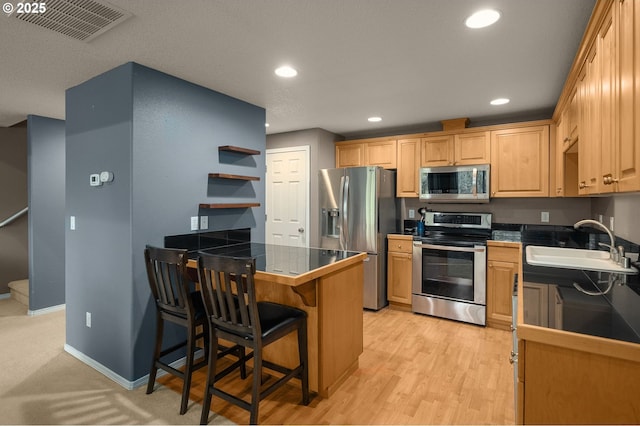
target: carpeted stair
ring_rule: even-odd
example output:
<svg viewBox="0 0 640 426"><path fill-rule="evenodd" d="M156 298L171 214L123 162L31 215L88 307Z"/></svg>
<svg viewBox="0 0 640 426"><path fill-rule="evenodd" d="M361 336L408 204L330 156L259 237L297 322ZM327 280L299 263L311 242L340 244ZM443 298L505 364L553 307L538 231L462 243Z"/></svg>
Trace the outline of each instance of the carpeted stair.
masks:
<svg viewBox="0 0 640 426"><path fill-rule="evenodd" d="M11 294L13 299L29 307L29 279L23 279L9 282L8 286L10 289Z"/></svg>

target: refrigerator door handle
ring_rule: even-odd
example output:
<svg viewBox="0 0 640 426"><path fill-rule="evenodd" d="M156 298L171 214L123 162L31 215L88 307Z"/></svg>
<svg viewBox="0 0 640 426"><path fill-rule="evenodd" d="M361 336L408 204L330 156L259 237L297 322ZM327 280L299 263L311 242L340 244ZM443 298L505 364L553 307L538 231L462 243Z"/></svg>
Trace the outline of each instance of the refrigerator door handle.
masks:
<svg viewBox="0 0 640 426"><path fill-rule="evenodd" d="M343 211L342 222L343 223L342 230L344 230L344 242L342 246L343 251L348 249L347 244L346 244L350 237L349 234L348 222L349 218L348 210L349 192L349 176L347 175L344 179L344 194L342 198L343 207Z"/></svg>
<svg viewBox="0 0 640 426"><path fill-rule="evenodd" d="M344 230L344 201L345 197L344 190L345 180L345 176L341 176L340 180L339 199L342 204L339 210L339 249L344 250L345 241Z"/></svg>

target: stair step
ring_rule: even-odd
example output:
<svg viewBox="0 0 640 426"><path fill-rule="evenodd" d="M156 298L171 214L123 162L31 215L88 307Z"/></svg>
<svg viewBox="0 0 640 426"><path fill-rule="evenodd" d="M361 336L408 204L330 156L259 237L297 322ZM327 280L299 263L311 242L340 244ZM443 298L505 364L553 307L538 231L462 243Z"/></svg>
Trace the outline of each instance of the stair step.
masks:
<svg viewBox="0 0 640 426"><path fill-rule="evenodd" d="M8 286L10 289L11 294L14 299L15 300L29 307L29 279L24 279L22 280L17 280L9 282Z"/></svg>

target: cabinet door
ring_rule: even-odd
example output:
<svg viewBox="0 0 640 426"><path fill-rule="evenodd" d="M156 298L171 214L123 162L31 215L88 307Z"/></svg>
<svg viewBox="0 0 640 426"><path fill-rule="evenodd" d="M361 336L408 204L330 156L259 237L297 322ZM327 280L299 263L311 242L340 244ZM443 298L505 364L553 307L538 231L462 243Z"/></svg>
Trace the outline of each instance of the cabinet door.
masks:
<svg viewBox="0 0 640 426"><path fill-rule="evenodd" d="M411 254L390 251L388 254L388 275L387 279L388 283L388 293L387 297L389 301L404 304L411 305L412 258Z"/></svg>
<svg viewBox="0 0 640 426"><path fill-rule="evenodd" d="M597 177L599 169L598 154L599 150L599 94L597 81L599 76L597 49L597 42L593 47L588 56L584 68L584 74L579 77L579 86L581 102L581 121L578 158L579 166L579 191L580 195L587 195L597 193L598 190Z"/></svg>
<svg viewBox="0 0 640 426"><path fill-rule="evenodd" d="M496 197L549 197L549 125L491 131L491 196Z"/></svg>
<svg viewBox="0 0 640 426"><path fill-rule="evenodd" d="M421 139L421 161L420 163L422 167L444 166L453 165L453 141L454 137L451 135L445 135L441 136L426 137Z"/></svg>
<svg viewBox="0 0 640 426"><path fill-rule="evenodd" d="M488 262L487 281L487 321L492 325L501 325L505 328L508 328L512 320L512 298L514 277L518 269L518 263L491 260Z"/></svg>
<svg viewBox="0 0 640 426"><path fill-rule="evenodd" d="M626 1L620 3L619 38L619 45L618 49L620 69L619 108L619 131L617 162L618 182L617 187L618 191L640 191L640 151L639 147L640 131L640 88L640 53L640 4L636 1Z"/></svg>
<svg viewBox="0 0 640 426"><path fill-rule="evenodd" d="M618 71L615 41L616 37L616 27L613 12L615 8L611 6L611 10L607 15L605 22L598 35L597 42L599 50L598 54L599 58L598 64L600 76L599 81L600 103L600 134L598 138L600 171L597 180L597 193L613 193L617 186L613 183L617 177L615 157L617 149L617 140L616 123L618 119L617 114L617 75Z"/></svg>
<svg viewBox="0 0 640 426"><path fill-rule="evenodd" d="M486 164L490 163L490 132L481 132L477 133L472 133L458 134L454 136L454 164L459 165L463 165Z"/></svg>
<svg viewBox="0 0 640 426"><path fill-rule="evenodd" d="M548 325L548 308L549 302L548 285L525 282L523 284L523 311L524 309L523 316L525 324L547 327Z"/></svg>
<svg viewBox="0 0 640 426"><path fill-rule="evenodd" d="M419 193L419 179L420 157L420 138L415 138L411 139L397 140L397 184L396 197L418 197Z"/></svg>
<svg viewBox="0 0 640 426"><path fill-rule="evenodd" d="M371 166L380 166L389 169L396 169L397 162L396 161L396 140L389 140L391 141L374 142L364 143L364 165Z"/></svg>
<svg viewBox="0 0 640 426"><path fill-rule="evenodd" d="M555 196L560 197L564 196L565 187L564 186L564 154L563 145L565 137L565 127L564 125L567 119L564 112L556 125L556 135L555 148L551 148L555 150L555 164L550 164L555 168L551 169L551 173L555 173L555 188L550 187L550 196Z"/></svg>
<svg viewBox="0 0 640 426"><path fill-rule="evenodd" d="M360 166L364 165L364 144L360 143L356 144L352 144L336 145L336 168L347 167L353 167Z"/></svg>

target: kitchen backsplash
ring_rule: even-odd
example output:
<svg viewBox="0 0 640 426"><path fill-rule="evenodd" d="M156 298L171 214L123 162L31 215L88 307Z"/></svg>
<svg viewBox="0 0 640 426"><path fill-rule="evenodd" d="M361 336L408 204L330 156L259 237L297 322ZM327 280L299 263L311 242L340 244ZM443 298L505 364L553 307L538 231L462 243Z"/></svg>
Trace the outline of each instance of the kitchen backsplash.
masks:
<svg viewBox="0 0 640 426"><path fill-rule="evenodd" d="M591 211L591 199L585 198L493 198L489 203L479 204L427 203L416 198L402 198L402 219L410 219L409 211L414 209L415 219L419 218L418 209L424 207L434 211L484 212L493 213L492 221L498 223L539 224L556 225L570 225L582 219L588 218ZM549 222L541 222L541 212L549 212Z"/></svg>

